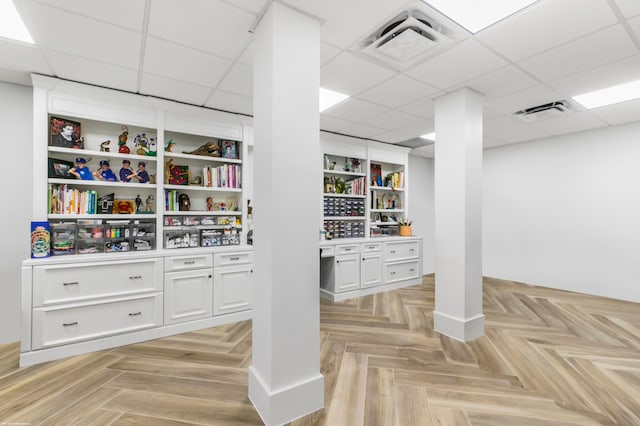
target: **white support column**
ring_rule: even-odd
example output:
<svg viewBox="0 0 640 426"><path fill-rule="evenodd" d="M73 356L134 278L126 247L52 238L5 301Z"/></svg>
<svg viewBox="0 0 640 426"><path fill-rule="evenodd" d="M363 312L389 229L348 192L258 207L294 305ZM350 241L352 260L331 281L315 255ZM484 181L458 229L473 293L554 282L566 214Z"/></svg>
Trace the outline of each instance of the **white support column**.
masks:
<svg viewBox="0 0 640 426"><path fill-rule="evenodd" d="M469 341L484 335L484 316L482 312L482 250L481 227L482 151L482 95L467 88L464 88L436 99L435 122L436 141L435 146L435 298L434 325L435 331L461 341Z"/></svg>
<svg viewBox="0 0 640 426"><path fill-rule="evenodd" d="M320 27L319 21L291 9L279 2L273 2L259 24L253 44L254 58L254 114L255 132L254 155L254 261L253 364L249 370L249 396L266 425L279 425L323 408L324 381L320 371L319 299L319 233L317 219L317 190L322 184L321 170L317 167L320 156L319 137Z"/></svg>

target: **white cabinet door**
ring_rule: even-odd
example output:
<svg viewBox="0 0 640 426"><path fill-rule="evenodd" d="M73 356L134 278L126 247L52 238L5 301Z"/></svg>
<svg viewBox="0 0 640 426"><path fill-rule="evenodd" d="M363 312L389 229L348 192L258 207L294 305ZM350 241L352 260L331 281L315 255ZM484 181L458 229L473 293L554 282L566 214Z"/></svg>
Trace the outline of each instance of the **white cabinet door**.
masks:
<svg viewBox="0 0 640 426"><path fill-rule="evenodd" d="M361 271L361 288L370 287L382 284L382 254L379 252L375 253L368 253L362 254Z"/></svg>
<svg viewBox="0 0 640 426"><path fill-rule="evenodd" d="M214 268L213 315L219 315L251 309L252 293L253 271L252 265L242 265Z"/></svg>
<svg viewBox="0 0 640 426"><path fill-rule="evenodd" d="M177 323L204 318L212 316L212 271L210 268L197 270L165 273L164 325Z"/></svg>
<svg viewBox="0 0 640 426"><path fill-rule="evenodd" d="M335 292L341 292L359 289L360 287L360 255L356 253L352 255L343 255L335 257Z"/></svg>

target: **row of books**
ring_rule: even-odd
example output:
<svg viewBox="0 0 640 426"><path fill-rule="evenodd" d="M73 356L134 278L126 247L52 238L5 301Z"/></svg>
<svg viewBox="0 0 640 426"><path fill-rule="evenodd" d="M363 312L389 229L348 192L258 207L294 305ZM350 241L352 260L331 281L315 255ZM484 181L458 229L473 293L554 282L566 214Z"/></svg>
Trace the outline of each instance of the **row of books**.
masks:
<svg viewBox="0 0 640 426"><path fill-rule="evenodd" d="M351 186L351 190L350 193L354 195L366 195L366 184L365 177L361 177L348 182L347 184Z"/></svg>
<svg viewBox="0 0 640 426"><path fill-rule="evenodd" d="M72 188L65 184L48 184L48 214L96 214L98 205L98 196L96 191L92 190L81 191L77 189Z"/></svg>
<svg viewBox="0 0 640 426"><path fill-rule="evenodd" d="M394 188L403 188L404 180L404 172L401 171L388 174L385 180L390 179Z"/></svg>
<svg viewBox="0 0 640 426"><path fill-rule="evenodd" d="M207 187L224 188L241 188L241 166L233 164L227 164L215 167L208 166L203 169L203 186Z"/></svg>

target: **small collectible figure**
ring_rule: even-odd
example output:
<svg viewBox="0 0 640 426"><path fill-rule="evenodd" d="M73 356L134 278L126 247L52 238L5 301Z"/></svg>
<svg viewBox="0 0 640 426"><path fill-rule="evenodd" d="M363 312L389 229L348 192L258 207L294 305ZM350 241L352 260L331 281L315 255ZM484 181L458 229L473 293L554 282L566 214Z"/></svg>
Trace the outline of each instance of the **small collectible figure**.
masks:
<svg viewBox="0 0 640 426"><path fill-rule="evenodd" d="M207 197L206 201L207 211L213 211L214 204L213 203L213 199L211 197Z"/></svg>
<svg viewBox="0 0 640 426"><path fill-rule="evenodd" d="M180 194L178 199L179 205L179 211L189 211L190 209L190 200L188 194L184 193Z"/></svg>
<svg viewBox="0 0 640 426"><path fill-rule="evenodd" d="M147 155L150 156L157 156L157 142L155 138L150 136L149 141Z"/></svg>
<svg viewBox="0 0 640 426"><path fill-rule="evenodd" d="M146 133L142 133L135 136L134 141L134 146L136 149L136 154L139 155L147 155L149 149L148 148L149 143L148 142L148 138L146 137Z"/></svg>
<svg viewBox="0 0 640 426"><path fill-rule="evenodd" d="M123 182L130 182L131 177L134 173L134 172L130 167L130 161L126 159L125 158L122 162L122 167L119 172L120 180Z"/></svg>
<svg viewBox="0 0 640 426"><path fill-rule="evenodd" d="M86 165L87 161L84 157L77 157L75 160L75 166L69 170L69 173L75 175L78 179L87 180L93 180L93 175L89 169Z"/></svg>
<svg viewBox="0 0 640 426"><path fill-rule="evenodd" d="M138 163L138 170L129 176L129 178L135 178L137 179L139 183L145 183L149 182L150 178L149 174L146 170L146 162L142 161L141 161L139 162Z"/></svg>
<svg viewBox="0 0 640 426"><path fill-rule="evenodd" d="M176 143L172 140L174 139L169 139L169 140L165 142L165 148L164 146L165 152L172 152L173 147L175 144Z"/></svg>
<svg viewBox="0 0 640 426"><path fill-rule="evenodd" d="M127 126L123 126L120 128L124 131L119 135L118 139L118 143L119 147L118 152L121 153L128 154L130 153L130 149L126 145L128 137L128 128Z"/></svg>
<svg viewBox="0 0 640 426"><path fill-rule="evenodd" d="M138 194L135 199L136 212L141 212L142 210L142 200L139 194Z"/></svg>
<svg viewBox="0 0 640 426"><path fill-rule="evenodd" d="M151 213L153 212L153 203L154 199L153 195L149 195L146 199L145 204L145 211Z"/></svg>
<svg viewBox="0 0 640 426"><path fill-rule="evenodd" d="M94 172L94 176L101 180L110 181L114 182L117 181L117 177L110 168L109 161L105 160L101 160L99 164L101 168Z"/></svg>
<svg viewBox="0 0 640 426"><path fill-rule="evenodd" d="M103 152L110 152L110 148L109 146L111 142L110 140L105 140L107 141L103 141L100 145L100 151Z"/></svg>

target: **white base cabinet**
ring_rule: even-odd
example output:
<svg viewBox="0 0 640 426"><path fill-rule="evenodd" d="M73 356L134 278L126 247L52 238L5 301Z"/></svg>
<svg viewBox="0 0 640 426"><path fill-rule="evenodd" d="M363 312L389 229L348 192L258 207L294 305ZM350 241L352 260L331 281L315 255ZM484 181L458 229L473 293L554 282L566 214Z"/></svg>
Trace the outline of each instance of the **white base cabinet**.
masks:
<svg viewBox="0 0 640 426"><path fill-rule="evenodd" d="M24 261L22 269L22 333L20 365L24 366L88 352L147 340L251 318L253 272L251 248L246 246L188 250L188 254L177 255L171 250L154 252L60 257Z"/></svg>
<svg viewBox="0 0 640 426"><path fill-rule="evenodd" d="M382 237L371 239L349 239L348 243L343 240L326 241L321 243L320 249L321 259L320 296L331 301L339 301L418 284L422 283L422 237Z"/></svg>

